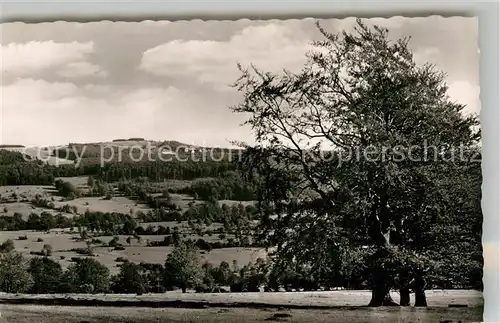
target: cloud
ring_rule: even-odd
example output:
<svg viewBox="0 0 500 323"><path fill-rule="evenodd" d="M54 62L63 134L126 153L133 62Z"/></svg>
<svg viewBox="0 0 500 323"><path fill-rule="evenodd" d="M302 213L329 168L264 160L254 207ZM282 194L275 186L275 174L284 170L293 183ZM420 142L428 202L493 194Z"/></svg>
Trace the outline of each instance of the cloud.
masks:
<svg viewBox="0 0 500 323"><path fill-rule="evenodd" d="M436 64L437 60L438 60L441 53L438 47L424 47L414 51L413 55L414 59L417 64L422 65L427 63L431 63Z"/></svg>
<svg viewBox="0 0 500 323"><path fill-rule="evenodd" d="M108 138L137 136L184 140L194 143L205 140L212 144L225 144L225 138L247 140L245 130L239 127L241 115L232 114L227 107L238 102L242 96L228 86L238 78L237 61L247 66L252 63L261 69L278 72L284 67L297 72L303 66L310 41L321 37L314 25L315 19L304 20L238 21L140 22L136 23L114 22L110 21L80 24L63 22L40 24L13 23L0 25L4 32L1 52L4 93L0 103L4 112L0 131L4 133L4 141L30 143L104 140ZM417 61L433 63L447 74L451 98L467 105L467 111L480 111L479 92L476 18L394 18L364 20L368 25L379 24L389 27L390 40L411 35L410 47L414 50ZM356 18L338 20L321 20L323 28L334 33L344 28L352 29Z"/></svg>
<svg viewBox="0 0 500 323"><path fill-rule="evenodd" d="M402 27L405 21L408 21L408 18L397 16L398 17L384 18L366 18L361 21L367 26L371 27L376 25L387 28L391 31ZM357 17L347 17L349 18L337 19L333 19L329 20L333 27L333 32L340 32L344 30L347 32L353 32L357 24ZM331 28L325 28L328 30Z"/></svg>
<svg viewBox="0 0 500 323"><path fill-rule="evenodd" d="M234 35L227 41L193 40L175 40L159 45L144 52L139 69L155 75L195 77L198 82L212 84L218 89L223 89L235 81L239 74L237 67L237 63L247 66L253 64L262 70L278 72L284 68L292 70L300 69L305 62L305 52L310 49L309 40L301 30L292 25L274 23L265 25L245 27L241 32Z"/></svg>
<svg viewBox="0 0 500 323"><path fill-rule="evenodd" d="M175 87L154 87L132 88L114 85L103 85L89 84L81 87L69 82L48 82L44 80L19 79L13 83L3 86L0 99L2 116L1 143L19 143L27 145L42 145L63 144L69 142L84 142L109 140L120 137L131 137L135 136L153 139L173 139L195 143L203 139L210 143L224 144L226 135L238 127L238 123L228 125L228 132L221 133L217 118L210 113L210 102L194 93L187 93ZM203 131L202 137L195 130Z"/></svg>
<svg viewBox="0 0 500 323"><path fill-rule="evenodd" d="M75 62L69 63L61 68L55 73L60 76L66 78L76 78L92 76L105 77L109 74L99 66L85 61L81 61L79 62Z"/></svg>
<svg viewBox="0 0 500 323"><path fill-rule="evenodd" d="M55 68L74 62L84 61L88 55L94 52L94 42L83 42L57 43L53 41L40 42L32 41L27 43L10 43L7 45L2 45L0 55L2 62L2 73L7 73L14 76L24 76L38 73L48 69Z"/></svg>
<svg viewBox="0 0 500 323"><path fill-rule="evenodd" d="M462 80L457 80L449 82L448 94L452 100L456 101L461 104L466 105L465 111L469 113L474 113L479 114L481 109L480 96L480 89L479 85L475 85L468 81Z"/></svg>

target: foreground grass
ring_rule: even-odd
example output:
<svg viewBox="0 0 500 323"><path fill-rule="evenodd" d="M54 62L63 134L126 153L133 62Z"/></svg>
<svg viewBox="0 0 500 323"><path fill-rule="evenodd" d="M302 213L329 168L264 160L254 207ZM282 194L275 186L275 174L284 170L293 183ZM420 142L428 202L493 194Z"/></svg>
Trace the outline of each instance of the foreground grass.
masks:
<svg viewBox="0 0 500 323"><path fill-rule="evenodd" d="M371 292L367 290L353 290L310 292L236 293L183 293L179 290L158 294L145 294L140 296L133 294L55 294L37 295L0 293L0 304L32 304L88 306L105 305L113 307L119 306L133 307L129 304L138 304L142 307L165 307L170 303L169 307L179 307L179 302L186 304L206 304L212 307L221 307L220 304L226 304L233 307L237 304L244 304L236 307L251 307L257 305L261 307L285 307L302 309L306 307L311 308L339 308L362 307L370 302ZM458 305L465 305L470 308L478 307L482 309L484 302L482 293L474 290L427 290L426 294L429 307L441 307L448 308L449 304ZM399 303L399 294L391 291L391 295L395 301ZM411 304L415 303L414 294L411 294ZM119 302L128 302L127 305L118 305ZM62 300L67 303L56 303L57 300Z"/></svg>
<svg viewBox="0 0 500 323"><path fill-rule="evenodd" d="M98 322L114 323L193 322L298 322L346 322L353 323L364 322L425 323L478 322L482 321L483 299L481 292L469 290L435 290L427 292L429 307L425 308L406 307L370 308L364 306L370 299L370 291L350 291L283 293L246 293L202 294L169 292L164 294L130 295L42 295L0 294L0 322L18 323L23 322L55 323ZM107 306L89 306L81 300L96 300ZM57 297L63 297L71 306L54 305ZM28 300L43 300L44 305L26 305ZM468 307L449 308L449 304L461 304ZM6 305L10 301L22 301L15 305ZM169 301L178 301L179 303L167 305L162 304ZM395 292L394 298L397 302L399 298ZM118 307L119 302L124 307Z"/></svg>
<svg viewBox="0 0 500 323"><path fill-rule="evenodd" d="M193 309L174 308L154 309L148 308L82 307L39 306L35 305L0 305L1 316L0 321L12 323L30 322L47 323L77 323L90 322L123 323L196 322L263 322L267 321L284 322L349 322L353 323L362 322L387 322L391 323L414 322L430 323L441 322L480 322L482 318L482 308L478 307L470 308L450 308L440 307L418 308L377 308L355 307L339 309L304 310L296 309L281 309L219 308Z"/></svg>

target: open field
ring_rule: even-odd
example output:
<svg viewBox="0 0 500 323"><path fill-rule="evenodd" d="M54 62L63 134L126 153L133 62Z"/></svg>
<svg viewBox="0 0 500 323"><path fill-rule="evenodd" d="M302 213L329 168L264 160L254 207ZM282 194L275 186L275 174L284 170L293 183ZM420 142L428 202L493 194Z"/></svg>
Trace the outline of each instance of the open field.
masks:
<svg viewBox="0 0 500 323"><path fill-rule="evenodd" d="M129 214L130 210L132 209L134 213L141 211L146 213L151 209L143 204L139 204L129 198L120 196L116 196L110 200L106 200L101 197L83 197L68 201L63 200L59 197L55 197L53 202L55 207L59 208L65 205L76 206L78 213L82 214L88 209L89 211L106 213L113 212L125 214ZM30 213L35 213L48 212L55 215L62 212L54 209L38 207L33 206L29 201L22 202L18 202L0 203L0 215L13 216L15 212L22 214L24 219L28 217ZM67 213L62 214L70 217L74 214ZM30 192L30 194L38 191L36 190Z"/></svg>
<svg viewBox="0 0 500 323"><path fill-rule="evenodd" d="M12 216L16 213L22 214L25 221L32 212L39 214L45 211L54 215L60 213L58 210L33 206L30 201L38 195L45 199L51 200L56 208L67 205L76 207L77 213L82 214L87 210L98 212L115 212L129 215L131 209L135 215L139 211L146 213L152 209L147 206L124 196L114 196L109 200L98 197L82 197L67 201L57 195L54 186L2 186L0 190L2 196L8 198L15 192L17 196L17 200L12 199L0 205L0 215ZM12 239L17 250L27 257L33 257L32 252L40 252L45 244L52 246L52 254L51 258L61 263L62 267L66 268L72 263L71 258L83 256L70 249L86 248L86 243L77 239L79 236L75 229L73 233L68 230L53 229L49 232L38 232L26 230L14 231L0 231L0 243L8 239ZM114 275L118 270L116 259L121 257L137 263L142 262L163 264L172 247L147 247L147 241L163 241L166 235L143 235L140 242L133 238L131 244L126 243L127 236L119 236L119 242L125 246L126 250L115 250L111 247L102 246L102 243L106 244L113 238L109 236L92 237L103 241L93 245L95 259L107 266ZM266 254L264 250L256 248L224 248L201 253L202 258L212 264L217 265L224 261L231 263L235 260L241 266L255 261L259 257L264 258ZM178 222L166 222L138 223L145 229L150 226L178 227L182 239L188 239L197 240L201 238L208 242L214 242L221 241L219 234L215 233L210 236L206 234L198 235L190 229L186 221ZM187 195L181 194L171 194L172 201L184 211L188 208L190 203L202 203ZM64 177L59 179L70 182L77 188L86 190L88 178L84 176L78 177ZM155 183L167 187L182 187L188 185L191 181L174 181ZM214 223L203 230L214 230L222 226L218 223ZM224 200L220 202L230 205L240 203L237 201ZM228 238L234 238L233 234L227 233L222 241L227 242ZM61 213L68 217L74 217L73 213ZM19 240L21 236L26 236L28 240Z"/></svg>
<svg viewBox="0 0 500 323"><path fill-rule="evenodd" d="M151 208L125 197L121 196L115 196L110 200L106 200L101 197L83 197L68 201L65 200L61 197L56 195L57 192L53 186L21 185L23 186L0 186L0 196L8 198L14 193L17 195L17 202L0 203L0 215L12 215L17 212L22 214L26 218L30 213L34 212L39 214L44 211L54 214L60 213L59 211L47 208L33 207L30 201L38 195L46 199L51 199L56 207L60 207L67 204L71 206L76 206L79 214L88 210L98 212L113 212L129 214L131 208L135 212L140 211L147 213ZM58 178L73 184L79 189L87 189L87 177L66 177ZM67 216L72 216L72 214L63 214ZM4 212L4 208L7 208L7 212Z"/></svg>
<svg viewBox="0 0 500 323"><path fill-rule="evenodd" d="M17 212L23 214L26 218L31 212L40 213L44 211L54 214L59 213L58 211L45 208L33 207L30 202L37 194L43 198L53 200L55 206L60 207L66 204L77 207L77 212L82 213L87 210L98 212L113 212L129 214L131 208L136 214L137 210L146 213L152 209L148 206L124 196L115 196L110 200L106 200L101 197L82 197L67 201L61 197L56 195L57 192L53 186L19 185L21 186L0 186L0 196L8 198L15 192L17 196L17 202L0 203L0 215L12 215ZM170 195L172 202L179 206L182 213L188 209L190 204L198 204L203 202L195 199L190 195L171 193ZM153 186L177 189L189 186L192 181L182 180L166 180L166 181L155 183L151 183ZM79 176L77 177L65 177L55 178L72 183L76 188L85 192L88 188L87 182L88 176ZM225 204L231 206L241 204L245 206L255 203L252 201L219 200L220 205ZM161 196L160 192L152 196ZM8 212L2 212L6 206ZM71 214L64 214L70 217Z"/></svg>
<svg viewBox="0 0 500 323"><path fill-rule="evenodd" d="M66 299L70 298L74 300L90 299L105 300L110 307L15 305L0 305L3 321L16 323L21 322L148 322L232 322L236 321L249 322L277 321L286 322L416 322L478 322L482 320L483 302L481 292L467 290L427 291L429 307L423 308L406 307L374 308L365 307L370 297L370 291L303 292L299 293L268 293L182 294L178 292L170 292L160 295L65 295ZM0 298L5 302L10 300L54 298L48 295L24 295L0 294ZM112 301L149 301L149 305L132 305L135 307L112 307ZM164 301L171 301L176 308L144 308L147 307L162 307ZM449 308L447 304L463 304L469 307ZM398 300L398 294L394 293L394 298Z"/></svg>
<svg viewBox="0 0 500 323"><path fill-rule="evenodd" d="M287 310L243 308L218 308L194 309L170 308L166 309L148 308L136 308L110 307L106 308L92 307L69 307L57 306L53 307L28 305L0 305L2 316L1 322L18 323L84 323L133 323L188 322L267 322L301 322L305 323L316 322L342 322L359 323L363 322L388 323L407 323L414 322L425 323L480 322L482 317L482 309L478 308L387 308L370 308L310 310L297 309Z"/></svg>
<svg viewBox="0 0 500 323"><path fill-rule="evenodd" d="M22 231L0 231L0 243L8 239L13 239L16 250L28 257L35 257L29 253L32 251L37 252L42 250L43 245L47 244L51 245L53 249L51 258L60 263L63 268L67 268L72 263L71 257L84 257L77 253L69 250L76 248L86 248L86 242L75 240L80 235L76 234L72 234L62 230L53 230L49 233L26 231ZM119 242L125 246L125 250L115 250L111 247L94 246L95 259L109 268L112 274L116 274L120 270L117 266L116 258L121 257L137 263L142 262L164 264L166 257L174 248L169 246L149 247L146 246L146 240L153 241L160 241L164 240L165 235L143 235L140 244L137 240L133 239L130 245L126 243L126 239L130 236L119 235ZM266 254L265 250L257 248L223 248L201 253L201 257L205 260L215 265L219 265L223 260L232 263L235 259L239 265L245 265L250 262L254 262L258 257L265 258ZM104 243L107 243L114 237L108 236L96 237ZM203 238L208 241L213 241L218 240L217 235L210 237L204 236ZM18 240L18 237L27 235L27 240ZM187 238L196 238L198 236L188 235ZM38 238L44 239L39 243ZM171 226L175 226L170 221Z"/></svg>
<svg viewBox="0 0 500 323"><path fill-rule="evenodd" d="M183 194L177 194L171 193L170 196L172 200L173 203L180 207L182 211L184 211L188 209L190 203L197 204L201 203L201 202L192 198L191 196Z"/></svg>
<svg viewBox="0 0 500 323"><path fill-rule="evenodd" d="M138 210L146 213L151 209L143 204L138 204L134 201L126 197L120 196L115 196L110 200L106 200L101 197L83 197L68 201L55 202L56 207L60 207L66 204L77 207L79 213L84 213L87 209L94 212L101 212L105 213L109 212L113 212L125 214L129 214L130 210L133 209L134 215Z"/></svg>
<svg viewBox="0 0 500 323"><path fill-rule="evenodd" d="M0 204L0 216L12 216L16 213L19 213L23 215L22 217L25 221L27 219L30 213L35 213L39 215L43 212L47 212L55 215L60 213L66 216L71 217L75 215L70 213L61 212L57 210L39 207L34 207L31 203L27 202L17 202L13 203L4 203ZM55 205L60 206L66 203L60 203L54 202ZM7 212L4 211L7 210Z"/></svg>
<svg viewBox="0 0 500 323"><path fill-rule="evenodd" d="M64 181L69 182L75 186L76 188L83 189L87 189L88 187L88 176L75 176L73 177L58 177L54 180L58 180L59 179Z"/></svg>
<svg viewBox="0 0 500 323"><path fill-rule="evenodd" d="M59 206L65 204L64 202L59 202L62 198L53 194L56 192L54 186L21 185L23 186L0 186L0 196L11 201L0 203L0 216L12 216L16 213L19 213L23 215L23 219L27 219L30 213L35 213L39 214L42 212L47 212L54 215L60 213L70 217L74 215L62 212L52 209L33 206L30 201L38 195L43 198L53 200L54 204ZM11 198L14 192L17 196L17 200L15 201Z"/></svg>
<svg viewBox="0 0 500 323"><path fill-rule="evenodd" d="M133 294L63 294L40 295L12 294L0 293L0 300L39 299L50 299L61 298L79 300L93 300L105 302L114 302L121 301L151 303L180 301L187 303L203 303L217 305L224 304L228 306L260 306L267 305L271 306L319 308L354 307L363 307L369 303L371 296L371 291L365 290L348 290L301 292L279 292L215 293L183 293L179 290L156 294L145 294L140 296ZM429 307L446 307L450 304L463 304L473 308L483 306L483 297L481 291L471 290L426 290L426 296ZM399 303L399 294L391 291L391 295L395 301ZM410 302L414 303L414 294L412 294Z"/></svg>
<svg viewBox="0 0 500 323"><path fill-rule="evenodd" d="M21 185L17 186L0 186L0 195L6 198L10 196L14 193L18 196L19 200L24 198L30 200L37 195L46 196L44 197L51 196L55 191L56 193L54 186L32 185Z"/></svg>

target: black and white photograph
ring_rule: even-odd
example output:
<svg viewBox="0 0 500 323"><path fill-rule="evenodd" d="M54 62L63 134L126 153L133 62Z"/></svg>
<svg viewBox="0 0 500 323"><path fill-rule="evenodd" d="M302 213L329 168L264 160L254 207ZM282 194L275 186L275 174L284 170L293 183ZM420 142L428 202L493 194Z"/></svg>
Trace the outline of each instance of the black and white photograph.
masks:
<svg viewBox="0 0 500 323"><path fill-rule="evenodd" d="M185 20L10 22L1 23L0 164L0 322L72 323L235 322L363 322L462 323L483 321L483 269L489 265L483 257L482 152L478 17L429 15L424 17L287 19Z"/></svg>

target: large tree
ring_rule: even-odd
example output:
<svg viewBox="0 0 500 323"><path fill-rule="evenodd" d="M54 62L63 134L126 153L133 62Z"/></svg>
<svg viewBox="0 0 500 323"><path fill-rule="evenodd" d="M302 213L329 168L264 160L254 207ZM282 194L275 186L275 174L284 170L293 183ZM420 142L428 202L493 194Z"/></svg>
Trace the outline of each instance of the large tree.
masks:
<svg viewBox="0 0 500 323"><path fill-rule="evenodd" d="M451 218L458 209L447 198L450 188L446 179L470 167L471 151L467 150L459 157L459 147L474 147L480 138L477 117L463 114L464 105L449 100L444 74L428 64L418 66L408 45L410 39L389 40L387 29L376 26L370 28L359 19L353 33L332 34L317 24L324 39L313 43L315 49L307 54L308 61L300 72L266 73L253 66L248 68L240 66L241 76L234 85L244 96L242 102L231 109L249 116L246 123L254 130L256 145L247 148L244 162L246 170L259 181L259 197L264 214L265 236L269 245L276 247L275 263L291 264L317 272L324 271L325 257L343 258L353 248L368 247L365 261L370 269L372 286L372 306L393 305L389 290L399 284L407 291L412 280L420 306L425 304L424 277L432 266L428 249L430 227L421 225ZM331 265L342 267L341 261ZM331 268L332 273L340 268Z"/></svg>

